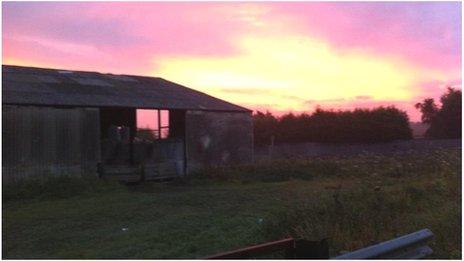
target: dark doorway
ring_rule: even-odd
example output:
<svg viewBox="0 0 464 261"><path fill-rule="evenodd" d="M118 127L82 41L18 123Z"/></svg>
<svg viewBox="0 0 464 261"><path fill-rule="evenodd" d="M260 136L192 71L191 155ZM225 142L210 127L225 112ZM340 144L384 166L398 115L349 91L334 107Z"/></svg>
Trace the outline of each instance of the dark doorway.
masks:
<svg viewBox="0 0 464 261"><path fill-rule="evenodd" d="M174 176L182 176L185 172L185 110L170 110L119 108L100 108L101 130L101 140L102 162L106 172L110 172L115 173L125 171L129 166L131 170L142 166L145 180L154 179L161 177Z"/></svg>
<svg viewBox="0 0 464 261"><path fill-rule="evenodd" d="M136 131L136 110L129 108L100 108L101 130L101 137L102 159L104 164L109 165L121 165L134 164L133 153L133 142Z"/></svg>

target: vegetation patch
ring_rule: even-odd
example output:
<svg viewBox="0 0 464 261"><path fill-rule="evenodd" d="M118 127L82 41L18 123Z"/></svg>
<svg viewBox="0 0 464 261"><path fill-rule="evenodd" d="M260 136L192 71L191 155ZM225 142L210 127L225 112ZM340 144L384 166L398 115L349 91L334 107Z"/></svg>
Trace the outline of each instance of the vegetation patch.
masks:
<svg viewBox="0 0 464 261"><path fill-rule="evenodd" d="M231 166L212 168L207 169L195 174L196 178L203 178L221 180L246 182L272 182L287 181L293 179L309 180L314 179L330 179L335 180L338 178L378 178L382 179L389 178L412 178L422 175L445 171L446 172L460 172L460 163L451 163L453 159L459 162L461 155L459 150L448 149L421 153L413 151L385 156L386 155L367 154L363 155L342 157L337 156L303 159L292 159L286 160L264 161L249 165ZM423 164L425 160L428 164Z"/></svg>
<svg viewBox="0 0 464 261"><path fill-rule="evenodd" d="M280 117L276 117L269 112L265 113L259 112L253 115L254 137L255 145L260 146L272 144L274 139L276 143L309 142L334 143L372 143L408 139L412 139L412 131L409 125L409 119L406 113L392 106L388 107L379 107L372 109L363 109L347 110L343 111L325 110L318 108L311 114L304 113L299 115L295 115L291 112Z"/></svg>
<svg viewBox="0 0 464 261"><path fill-rule="evenodd" d="M11 184L5 185L2 187L3 191L3 201L17 200L21 200L37 198L44 199L53 199L74 197L75 196L88 193L106 192L124 189L122 185L115 182L110 182L102 180L97 180L94 178L81 178L64 175L65 176L50 177L46 179L34 179L26 180Z"/></svg>
<svg viewBox="0 0 464 261"><path fill-rule="evenodd" d="M311 240L328 238L332 256L342 251L349 251L425 228L431 229L437 235L432 244L435 258L461 258L461 153L459 149L430 152L384 156L368 155L352 157L336 157L276 162L262 162L255 165L210 169L181 182L164 184L146 183L128 187L120 184L62 178L42 184L26 183L4 188L3 201L3 258L198 258L229 250L278 239L290 235Z"/></svg>

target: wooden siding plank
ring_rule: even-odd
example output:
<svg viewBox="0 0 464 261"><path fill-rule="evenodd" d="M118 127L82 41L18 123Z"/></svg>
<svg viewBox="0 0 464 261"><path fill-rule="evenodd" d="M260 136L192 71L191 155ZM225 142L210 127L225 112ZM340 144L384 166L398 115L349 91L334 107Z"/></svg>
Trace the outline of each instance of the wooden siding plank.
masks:
<svg viewBox="0 0 464 261"><path fill-rule="evenodd" d="M82 117L81 130L82 143L81 150L81 163L83 167L83 175L96 176L96 168L97 164L100 160L100 117L99 110L94 108L86 108L82 110L84 117Z"/></svg>
<svg viewBox="0 0 464 261"><path fill-rule="evenodd" d="M2 112L3 120L3 142L2 147L5 153L3 155L2 178L5 183L15 182L27 178L43 178L47 176L52 176L67 174L80 176L90 171L96 172L96 166L100 156L100 137L98 109L73 108L69 109L47 107L23 106L15 106L5 105Z"/></svg>

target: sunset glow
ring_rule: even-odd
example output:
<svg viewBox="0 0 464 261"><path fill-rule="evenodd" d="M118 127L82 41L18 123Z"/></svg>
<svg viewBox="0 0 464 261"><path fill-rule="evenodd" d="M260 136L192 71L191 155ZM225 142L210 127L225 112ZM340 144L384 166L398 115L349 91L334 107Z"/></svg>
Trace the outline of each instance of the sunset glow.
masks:
<svg viewBox="0 0 464 261"><path fill-rule="evenodd" d="M252 3L65 3L11 3L3 3L3 64L57 68L155 76L165 78L254 110L269 110L275 113L313 111L316 107L340 109L367 108L382 105L394 105L408 112L412 120L417 121L420 117L413 104L426 97L438 98L447 86L461 88L461 6L460 2L358 3L289 3L260 2Z"/></svg>

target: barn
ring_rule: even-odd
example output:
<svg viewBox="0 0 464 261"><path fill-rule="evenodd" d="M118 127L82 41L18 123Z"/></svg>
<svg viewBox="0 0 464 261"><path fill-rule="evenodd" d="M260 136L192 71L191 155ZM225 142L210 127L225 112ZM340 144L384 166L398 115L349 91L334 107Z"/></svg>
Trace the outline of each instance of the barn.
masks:
<svg viewBox="0 0 464 261"><path fill-rule="evenodd" d="M205 167L251 162L253 158L253 136L251 111L247 109L169 81L161 78L88 72L2 65L2 116L3 182L9 183L28 178L37 178L42 179L49 176L72 175L83 177L117 177L127 180L142 178L147 180L161 178L182 176ZM148 129L139 127L137 114L148 109L152 114L155 128Z"/></svg>

